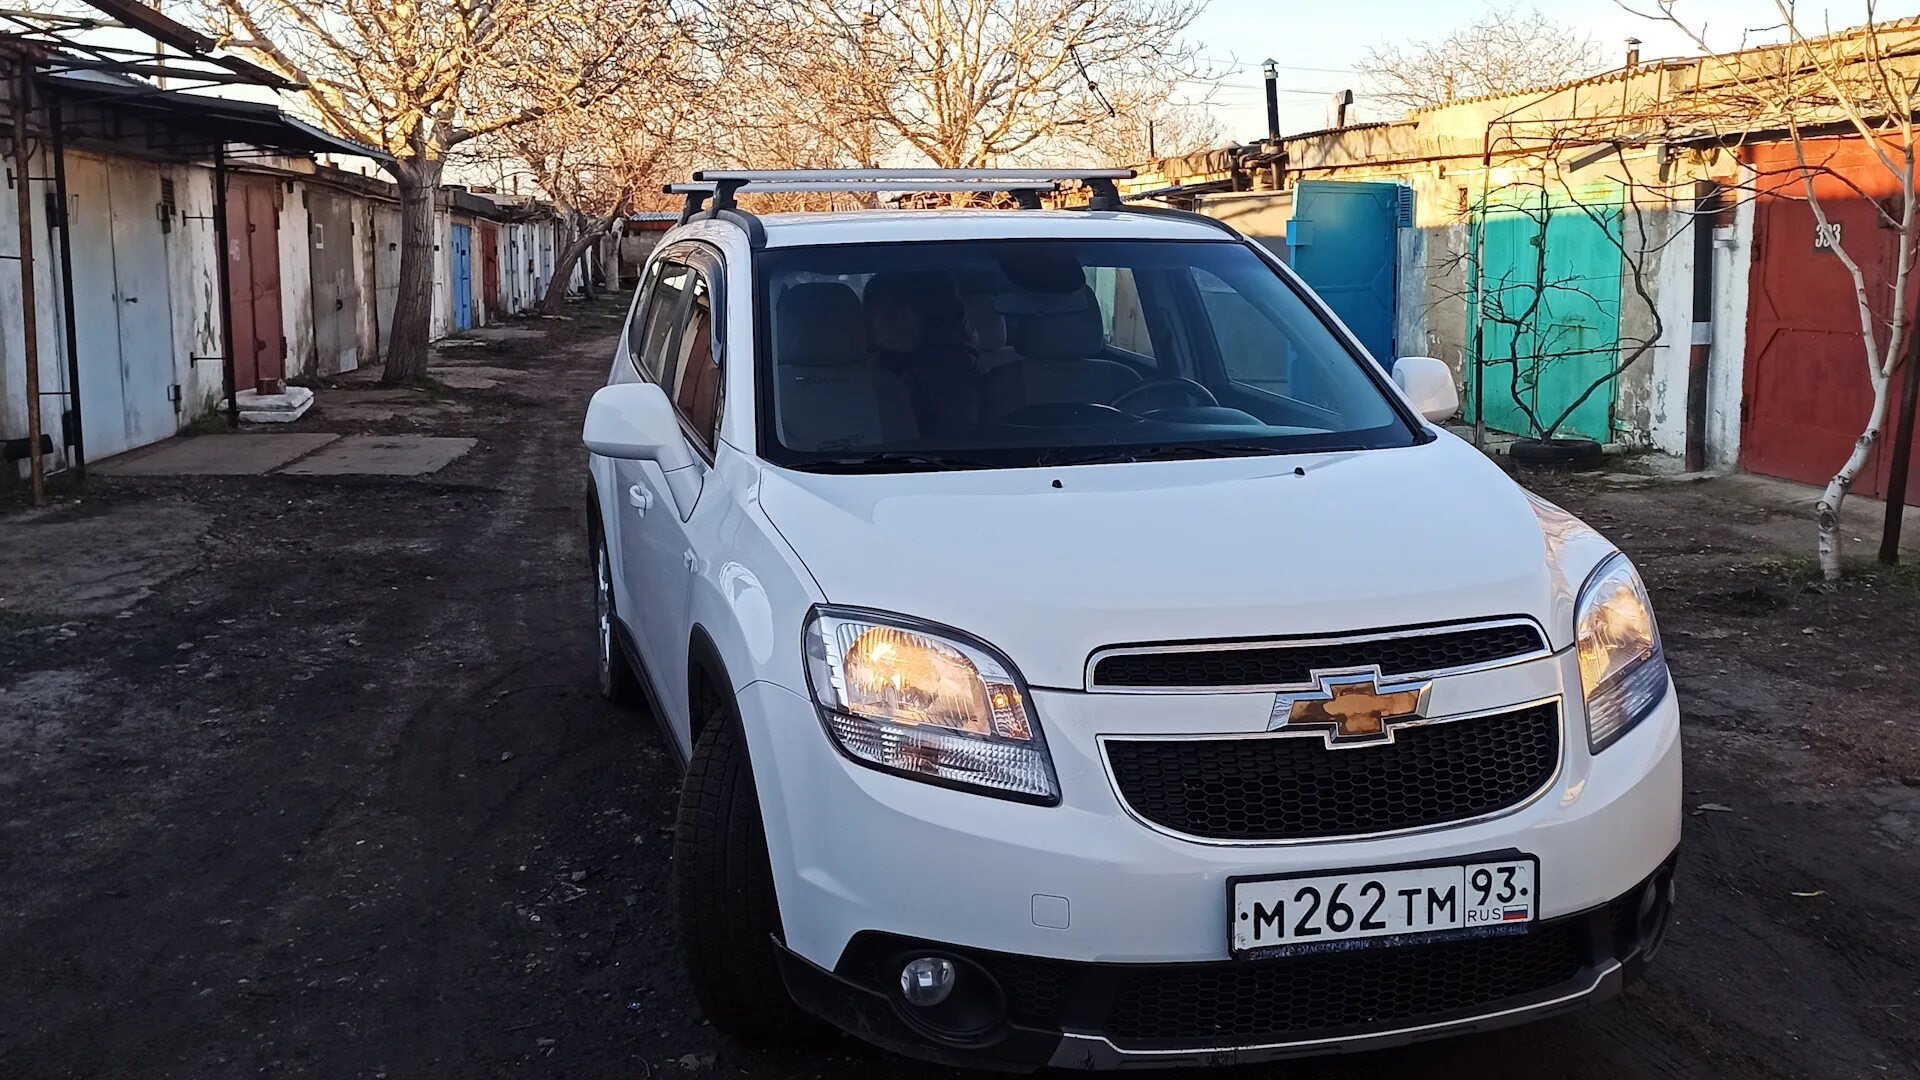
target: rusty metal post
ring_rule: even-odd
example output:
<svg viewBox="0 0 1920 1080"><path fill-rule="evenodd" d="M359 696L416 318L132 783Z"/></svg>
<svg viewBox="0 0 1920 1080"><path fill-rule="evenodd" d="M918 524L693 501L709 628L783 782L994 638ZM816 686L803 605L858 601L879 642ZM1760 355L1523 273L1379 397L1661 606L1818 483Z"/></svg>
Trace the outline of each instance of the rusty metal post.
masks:
<svg viewBox="0 0 1920 1080"><path fill-rule="evenodd" d="M71 250L71 206L64 155L63 112L58 98L50 98L48 109L50 132L50 151L54 160L54 190L59 209L57 220L49 220L49 227L59 227L58 251L61 267L62 310L67 372L67 413L71 423L63 426L71 464L79 481L86 480L86 462L81 394Z"/></svg>
<svg viewBox="0 0 1920 1080"><path fill-rule="evenodd" d="M1714 260L1713 231L1720 207L1719 186L1711 180L1696 181L1693 227L1693 278L1692 317L1685 412L1684 467L1690 472L1699 472L1707 467L1707 437L1709 362L1713 338Z"/></svg>
<svg viewBox="0 0 1920 1080"><path fill-rule="evenodd" d="M213 153L214 195L213 226L217 251L215 268L222 333L223 388L228 408L228 427L236 430L239 423L237 400L235 342L231 288L231 262L228 210L229 171L225 151L225 142L216 143Z"/></svg>
<svg viewBox="0 0 1920 1080"><path fill-rule="evenodd" d="M36 298L33 263L33 236L27 122L31 104L31 66L23 60L19 65L12 114L12 159L18 218L19 266L20 270L28 450L31 499L34 506L45 506L45 465L41 451L42 435Z"/></svg>
<svg viewBox="0 0 1920 1080"><path fill-rule="evenodd" d="M1916 406L1920 404L1920 338L1910 325L1898 371L1902 384L1902 392L1892 440L1882 542L1878 556L1880 562L1889 565L1898 563L1916 420Z"/></svg>

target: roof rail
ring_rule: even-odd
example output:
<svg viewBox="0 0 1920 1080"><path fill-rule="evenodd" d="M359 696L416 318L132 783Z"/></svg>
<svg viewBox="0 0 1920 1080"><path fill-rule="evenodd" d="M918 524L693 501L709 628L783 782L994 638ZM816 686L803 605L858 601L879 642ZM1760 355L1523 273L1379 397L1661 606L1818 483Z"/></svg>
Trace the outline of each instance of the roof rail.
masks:
<svg viewBox="0 0 1920 1080"><path fill-rule="evenodd" d="M667 192L685 194L692 208L696 199L710 196L715 209L733 209L736 194L745 187L760 192L876 192L884 191L1007 192L1024 209L1040 207L1039 192L1057 189L1064 182L1078 182L1092 189L1091 205L1098 209L1118 209L1122 203L1114 181L1135 176L1131 169L988 169L887 168L883 169L749 170L704 169L695 171L692 184L667 185Z"/></svg>
<svg viewBox="0 0 1920 1080"><path fill-rule="evenodd" d="M1237 239L1245 240L1245 237L1229 224L1221 220L1193 211L1170 207L1130 205L1122 205L1118 211L1131 214L1140 214L1184 220L1211 226Z"/></svg>

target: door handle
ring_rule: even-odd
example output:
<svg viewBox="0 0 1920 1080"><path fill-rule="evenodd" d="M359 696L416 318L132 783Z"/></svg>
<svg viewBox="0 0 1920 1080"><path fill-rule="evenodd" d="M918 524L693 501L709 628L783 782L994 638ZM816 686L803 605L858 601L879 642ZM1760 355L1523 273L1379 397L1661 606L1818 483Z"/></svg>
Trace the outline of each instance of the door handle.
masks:
<svg viewBox="0 0 1920 1080"><path fill-rule="evenodd" d="M686 568L690 572L697 570L698 560L694 552L690 549L683 552L683 562Z"/></svg>
<svg viewBox="0 0 1920 1080"><path fill-rule="evenodd" d="M651 506L653 499L651 492L641 485L633 485L628 490L628 498L630 505L643 515Z"/></svg>

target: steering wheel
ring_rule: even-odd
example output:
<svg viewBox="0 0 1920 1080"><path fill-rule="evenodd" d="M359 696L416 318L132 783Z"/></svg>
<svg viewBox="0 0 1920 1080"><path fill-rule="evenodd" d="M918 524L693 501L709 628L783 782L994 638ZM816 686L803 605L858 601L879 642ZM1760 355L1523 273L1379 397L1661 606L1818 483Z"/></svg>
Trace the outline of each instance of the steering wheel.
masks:
<svg viewBox="0 0 1920 1080"><path fill-rule="evenodd" d="M1124 408L1125 403L1152 392L1164 389L1175 390L1207 406L1219 406L1218 399L1208 388L1193 379L1182 377L1165 377L1145 381L1124 391L1108 403L1115 408Z"/></svg>

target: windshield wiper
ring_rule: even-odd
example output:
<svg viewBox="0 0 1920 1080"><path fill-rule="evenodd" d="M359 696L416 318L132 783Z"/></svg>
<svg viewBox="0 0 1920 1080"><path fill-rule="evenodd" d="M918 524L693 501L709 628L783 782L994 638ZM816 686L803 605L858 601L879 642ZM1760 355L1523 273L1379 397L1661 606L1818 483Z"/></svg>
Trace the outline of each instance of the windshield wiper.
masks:
<svg viewBox="0 0 1920 1080"><path fill-rule="evenodd" d="M869 454L811 458L788 466L796 470L829 473L854 473L870 471L886 471L987 469L997 467L989 463L955 456L894 451L882 451Z"/></svg>
<svg viewBox="0 0 1920 1080"><path fill-rule="evenodd" d="M1217 458L1268 455L1285 452L1263 444L1223 442L1198 442L1194 443L1175 443L1144 447L1097 449L1078 453L1063 451L1043 451L1036 457L1036 464L1042 466L1111 463L1201 458Z"/></svg>

